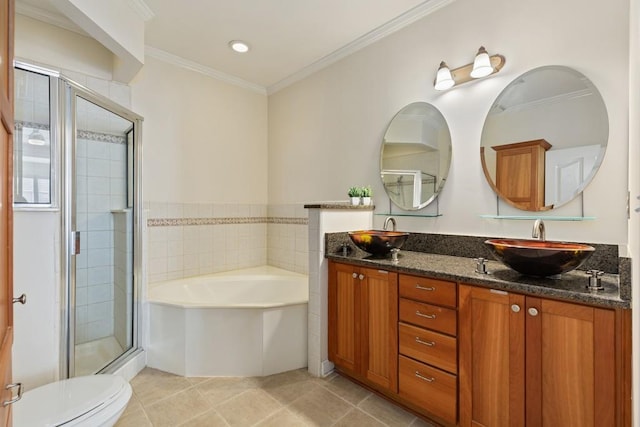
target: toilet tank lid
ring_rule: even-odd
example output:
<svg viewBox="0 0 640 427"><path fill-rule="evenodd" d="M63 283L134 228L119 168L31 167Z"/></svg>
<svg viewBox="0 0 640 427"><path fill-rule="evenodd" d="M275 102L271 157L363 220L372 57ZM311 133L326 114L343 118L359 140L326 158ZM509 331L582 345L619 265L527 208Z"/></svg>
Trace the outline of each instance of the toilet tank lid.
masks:
<svg viewBox="0 0 640 427"><path fill-rule="evenodd" d="M14 426L58 426L96 410L107 405L130 387L124 379L115 375L92 375L73 378L52 383L25 392L22 399L14 404Z"/></svg>

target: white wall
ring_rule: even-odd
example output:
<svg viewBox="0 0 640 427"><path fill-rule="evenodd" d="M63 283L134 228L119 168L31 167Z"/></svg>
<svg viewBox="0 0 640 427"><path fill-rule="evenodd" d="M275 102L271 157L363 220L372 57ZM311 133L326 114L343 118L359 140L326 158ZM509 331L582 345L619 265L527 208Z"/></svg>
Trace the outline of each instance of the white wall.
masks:
<svg viewBox="0 0 640 427"><path fill-rule="evenodd" d="M133 110L144 117L143 133L144 145L144 199L153 202L191 203L201 202L267 204L267 96L213 79L202 74L191 71L148 57L144 67L131 84L133 91Z"/></svg>
<svg viewBox="0 0 640 427"><path fill-rule="evenodd" d="M456 234L527 237L530 233L531 222L480 219L479 214L495 214L496 197L483 176L479 155L480 138L485 117L495 98L514 78L535 67L552 64L573 67L591 79L604 98L610 118L609 144L600 172L585 192L585 215L595 216L598 220L572 223L548 222L548 238L620 244L627 245L626 211L628 136L628 1L620 0L605 3L581 0L521 2L506 0L457 0L450 5L398 32L269 97L269 203L289 203L297 201L346 199L347 187L361 183L373 183L378 214L389 208L378 173L380 143L391 118L404 106L415 101L429 101L441 110L451 130L453 149L452 165L440 202L441 218L399 218L399 228L404 230ZM433 82L439 62L444 59L453 68L470 63L481 43L491 52L506 55L506 65L498 75L442 92L434 91ZM553 212L556 216L574 214L579 210L578 200ZM374 221L379 226L383 217L375 216Z"/></svg>

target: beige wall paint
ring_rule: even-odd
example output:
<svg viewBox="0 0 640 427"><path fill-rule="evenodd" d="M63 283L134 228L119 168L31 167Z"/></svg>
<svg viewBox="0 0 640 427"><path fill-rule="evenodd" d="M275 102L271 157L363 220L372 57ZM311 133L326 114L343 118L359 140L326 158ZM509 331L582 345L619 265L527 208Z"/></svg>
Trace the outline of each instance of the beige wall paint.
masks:
<svg viewBox="0 0 640 427"><path fill-rule="evenodd" d="M626 212L628 137L628 19L629 5L626 0L605 3L581 0L521 2L506 0L457 0L452 4L398 32L269 97L269 202L277 203L346 199L346 189L352 185L373 184L377 214L388 211L388 200L380 181L378 171L380 143L389 121L404 105L417 101L430 102L441 110L449 124L453 142L453 159L448 181L440 198L439 218L399 218L399 227L403 230L457 234L528 237L532 222L481 219L478 215L496 213L496 198L483 176L479 156L480 135L487 111L502 89L519 75L535 67L555 64L573 67L591 79L602 93L610 118L609 146L600 172L584 193L585 215L598 217L596 221L571 222L547 222L548 238L555 239L627 244ZM470 62L481 43L491 52L506 55L505 69L493 77L442 92L434 91L433 82L439 61L446 60L452 69ZM555 215L572 215L580 212L580 204L577 200L551 213ZM500 208L503 214L523 213L514 209ZM374 225L380 226L384 216L375 216Z"/></svg>
<svg viewBox="0 0 640 427"><path fill-rule="evenodd" d="M26 59L33 62L62 69L70 70L107 80L111 80L112 74L113 54L94 39L21 15L16 15L15 53L16 59Z"/></svg>
<svg viewBox="0 0 640 427"><path fill-rule="evenodd" d="M144 183L145 199L152 201L184 203L205 202L228 203L267 203L267 96L213 79L204 75L171 65L152 58L147 58L144 68L131 84L133 91L133 110L144 117L143 133L144 147Z"/></svg>

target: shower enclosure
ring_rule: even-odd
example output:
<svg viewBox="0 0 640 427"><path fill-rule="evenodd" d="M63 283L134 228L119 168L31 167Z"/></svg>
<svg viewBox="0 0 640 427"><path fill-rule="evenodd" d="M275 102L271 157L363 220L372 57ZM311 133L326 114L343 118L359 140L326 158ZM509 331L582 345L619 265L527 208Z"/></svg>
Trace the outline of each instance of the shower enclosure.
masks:
<svg viewBox="0 0 640 427"><path fill-rule="evenodd" d="M15 71L16 99L14 164L14 208L33 210L44 209L60 211L61 275L61 377L70 377L114 370L138 350L138 290L140 267L140 152L141 117L56 73L26 64L17 64Z"/></svg>

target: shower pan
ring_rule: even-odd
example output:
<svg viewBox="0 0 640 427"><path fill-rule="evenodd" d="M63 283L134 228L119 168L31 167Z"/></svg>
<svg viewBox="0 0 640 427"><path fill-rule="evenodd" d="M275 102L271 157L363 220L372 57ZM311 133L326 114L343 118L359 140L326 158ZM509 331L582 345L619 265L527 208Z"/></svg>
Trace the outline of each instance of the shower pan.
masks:
<svg viewBox="0 0 640 427"><path fill-rule="evenodd" d="M15 71L16 93L22 93L23 97L16 96L16 134L14 154L14 206L18 209L46 209L60 211L61 273L61 378L114 371L138 351L138 289L140 281L141 223L141 117L119 105L57 73L17 62Z"/></svg>

